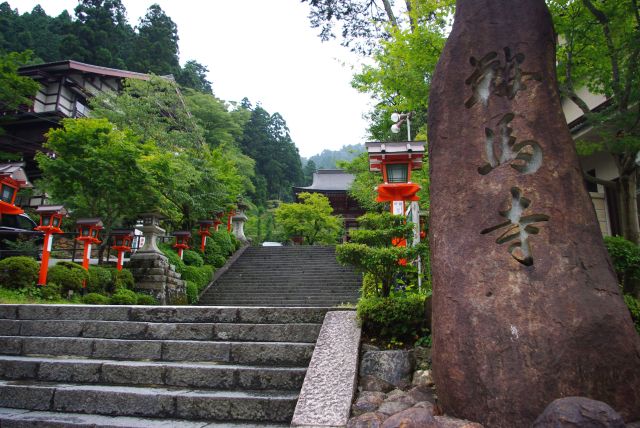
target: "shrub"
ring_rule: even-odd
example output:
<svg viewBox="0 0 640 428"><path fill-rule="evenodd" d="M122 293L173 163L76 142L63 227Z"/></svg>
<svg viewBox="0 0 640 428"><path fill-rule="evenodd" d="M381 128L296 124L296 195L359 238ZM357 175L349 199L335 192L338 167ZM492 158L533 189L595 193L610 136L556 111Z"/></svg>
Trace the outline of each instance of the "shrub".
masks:
<svg viewBox="0 0 640 428"><path fill-rule="evenodd" d="M112 268L113 286L112 290L117 290L122 288L125 289L133 289L134 285L134 279L133 274L129 270L124 268L120 271L117 270L117 268Z"/></svg>
<svg viewBox="0 0 640 428"><path fill-rule="evenodd" d="M362 323L363 330L367 335L377 337L383 340L395 342L401 341L412 342L425 333L425 315L424 304L426 296L422 294L404 293L395 293L387 297L380 297L374 296L361 298L357 306L357 314Z"/></svg>
<svg viewBox="0 0 640 428"><path fill-rule="evenodd" d="M107 296L98 293L92 292L82 297L82 302L86 304L102 305L106 305L109 304L110 300Z"/></svg>
<svg viewBox="0 0 640 428"><path fill-rule="evenodd" d="M90 266L88 272L87 291L91 293L103 293L112 290L113 281L111 269L97 266Z"/></svg>
<svg viewBox="0 0 640 428"><path fill-rule="evenodd" d="M88 272L83 269L81 265L70 262L60 262L49 269L47 284L58 284L61 288L61 293L66 294L68 290L78 291L82 290L83 285L83 281L88 280L89 276Z"/></svg>
<svg viewBox="0 0 640 428"><path fill-rule="evenodd" d="M624 300L631 313L632 319L634 323L637 332L640 334L640 301L632 296L628 295L624 295Z"/></svg>
<svg viewBox="0 0 640 428"><path fill-rule="evenodd" d="M190 266L194 266L199 267L203 265L204 263L202 256L197 252L192 250L185 250L183 253L183 261L185 265Z"/></svg>
<svg viewBox="0 0 640 428"><path fill-rule="evenodd" d="M17 256L0 260L0 286L17 289L35 285L38 279L39 271L40 267L38 262L31 257L21 256Z"/></svg>
<svg viewBox="0 0 640 428"><path fill-rule="evenodd" d="M618 277L618 279L625 292L632 292L635 282L640 281L640 246L619 236L613 237L604 237L605 243Z"/></svg>
<svg viewBox="0 0 640 428"><path fill-rule="evenodd" d="M213 272L213 268L208 265L199 267L191 266L186 266L182 274L182 279L193 283L196 285L198 293L206 287L212 278Z"/></svg>
<svg viewBox="0 0 640 428"><path fill-rule="evenodd" d="M134 292L130 290L123 288L119 288L111 297L110 303L116 305L133 305L137 304L138 300L138 295Z"/></svg>
<svg viewBox="0 0 640 428"><path fill-rule="evenodd" d="M165 243L162 243L158 245L159 248L168 259L170 264L175 266L176 271L180 273L183 271L186 265L180 258L177 253L170 245Z"/></svg>
<svg viewBox="0 0 640 428"><path fill-rule="evenodd" d="M40 289L40 294L43 300L59 300L62 296L62 289L60 285L53 283L49 283Z"/></svg>
<svg viewBox="0 0 640 428"><path fill-rule="evenodd" d="M190 281L186 281L186 291L188 302L189 304L193 304L197 302L199 293L198 292L198 286L194 283Z"/></svg>
<svg viewBox="0 0 640 428"><path fill-rule="evenodd" d="M158 302L156 298L148 294L142 293L136 293L137 299L137 304L140 305L158 305Z"/></svg>

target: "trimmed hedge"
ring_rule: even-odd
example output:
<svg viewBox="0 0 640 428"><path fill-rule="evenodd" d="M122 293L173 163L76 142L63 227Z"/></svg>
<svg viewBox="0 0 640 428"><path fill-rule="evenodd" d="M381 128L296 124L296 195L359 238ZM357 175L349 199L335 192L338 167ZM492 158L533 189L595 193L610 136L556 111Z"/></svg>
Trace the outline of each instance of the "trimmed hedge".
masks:
<svg viewBox="0 0 640 428"><path fill-rule="evenodd" d="M0 286L7 288L14 289L24 288L35 285L38 280L40 265L36 260L30 257L22 256L16 256L14 257L10 257L0 260Z"/></svg>
<svg viewBox="0 0 640 428"><path fill-rule="evenodd" d="M110 303L116 305L136 305L138 301L138 295L134 292L128 289L120 288L114 293L111 297Z"/></svg>
<svg viewBox="0 0 640 428"><path fill-rule="evenodd" d="M60 286L62 295L66 295L69 290L77 291L81 291L83 287L83 281L89 281L89 275L87 271L85 271L81 265L75 263L63 261L50 268L48 272L47 284L56 284Z"/></svg>
<svg viewBox="0 0 640 428"><path fill-rule="evenodd" d="M379 297L375 296L363 297L359 300L357 307L357 314L362 323L363 330L367 335L396 342L400 341L410 343L425 333L425 300L426 296L422 294L403 293L401 294L393 294L388 297Z"/></svg>
<svg viewBox="0 0 640 428"><path fill-rule="evenodd" d="M86 304L105 305L106 305L110 303L110 298L107 296L98 293L92 292L94 293L89 293L82 298L82 302Z"/></svg>

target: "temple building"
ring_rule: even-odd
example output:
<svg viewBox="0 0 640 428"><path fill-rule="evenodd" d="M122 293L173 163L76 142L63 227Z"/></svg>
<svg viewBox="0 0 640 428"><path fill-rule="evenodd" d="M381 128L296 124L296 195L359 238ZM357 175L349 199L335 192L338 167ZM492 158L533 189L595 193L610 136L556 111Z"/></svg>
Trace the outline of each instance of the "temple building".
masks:
<svg viewBox="0 0 640 428"><path fill-rule="evenodd" d="M356 218L366 213L353 198L347 193L350 187L355 178L355 174L351 174L339 169L321 169L313 174L313 181L311 185L306 187L294 187L293 189L297 199L298 195L303 192L316 193L320 193L328 198L333 209L335 215L340 215L344 220L344 226L346 234L344 238L348 236L350 229L358 228Z"/></svg>

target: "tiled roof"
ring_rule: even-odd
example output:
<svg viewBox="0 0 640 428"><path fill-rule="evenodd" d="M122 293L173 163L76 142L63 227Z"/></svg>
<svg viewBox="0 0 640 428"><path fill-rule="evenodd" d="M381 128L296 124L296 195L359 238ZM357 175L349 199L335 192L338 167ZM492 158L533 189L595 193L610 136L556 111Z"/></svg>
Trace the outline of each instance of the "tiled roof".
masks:
<svg viewBox="0 0 640 428"><path fill-rule="evenodd" d="M343 170L334 169L332 170L319 170L313 174L313 182L311 186L303 187L294 187L294 190L298 192L307 190L314 191L345 191L349 189L356 175L348 173Z"/></svg>

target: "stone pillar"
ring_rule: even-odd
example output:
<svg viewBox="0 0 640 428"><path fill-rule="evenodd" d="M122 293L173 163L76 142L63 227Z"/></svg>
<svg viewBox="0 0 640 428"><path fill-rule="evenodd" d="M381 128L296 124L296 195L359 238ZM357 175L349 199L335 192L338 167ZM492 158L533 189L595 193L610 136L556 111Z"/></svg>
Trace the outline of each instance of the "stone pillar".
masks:
<svg viewBox="0 0 640 428"><path fill-rule="evenodd" d="M249 239L245 236L244 231L244 225L248 218L245 213L247 206L242 204L238 204L238 208L235 215L232 218L232 232L237 239L243 243L249 242Z"/></svg>
<svg viewBox="0 0 640 428"><path fill-rule="evenodd" d="M187 303L185 281L181 280L181 275L175 271L175 267L169 264L168 258L157 248L157 237L166 231L159 226L159 222L162 217L156 213L146 213L141 215L143 222L142 230L145 242L142 248L132 255L127 266L134 276L136 291L144 292L154 296L162 305L183 304Z"/></svg>
<svg viewBox="0 0 640 428"><path fill-rule="evenodd" d="M439 402L446 413L477 421L489 427L529 426L552 400L566 396L585 396L608 403L628 420L640 419L640 341L624 303L598 227L593 205L586 191L573 142L562 113L555 73L555 36L544 0L458 0L454 26L434 74L430 95L428 132L431 181L431 213L430 236L433 282L433 362Z"/></svg>

